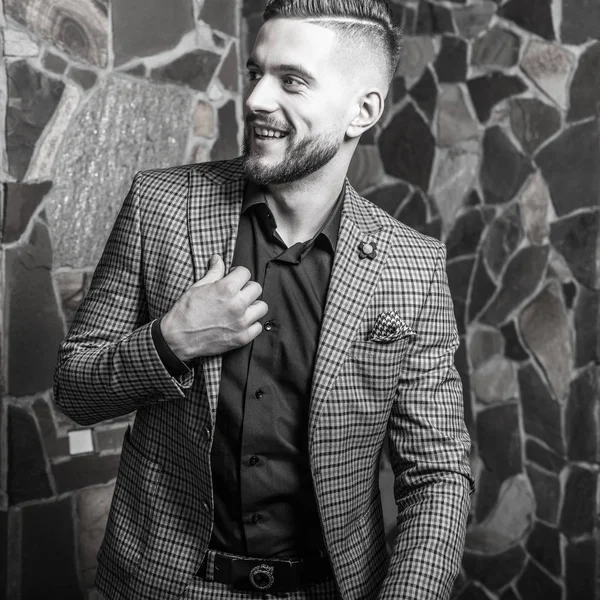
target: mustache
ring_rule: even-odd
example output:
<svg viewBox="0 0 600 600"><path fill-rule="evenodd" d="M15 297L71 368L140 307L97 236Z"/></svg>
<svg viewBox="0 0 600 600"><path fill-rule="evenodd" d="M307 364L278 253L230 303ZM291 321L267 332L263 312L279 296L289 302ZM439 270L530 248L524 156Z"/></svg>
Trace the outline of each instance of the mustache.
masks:
<svg viewBox="0 0 600 600"><path fill-rule="evenodd" d="M245 117L245 123L247 127L258 126L273 128L285 132L290 132L294 128L287 123L277 120L275 117L271 116L266 117L258 114L250 113Z"/></svg>

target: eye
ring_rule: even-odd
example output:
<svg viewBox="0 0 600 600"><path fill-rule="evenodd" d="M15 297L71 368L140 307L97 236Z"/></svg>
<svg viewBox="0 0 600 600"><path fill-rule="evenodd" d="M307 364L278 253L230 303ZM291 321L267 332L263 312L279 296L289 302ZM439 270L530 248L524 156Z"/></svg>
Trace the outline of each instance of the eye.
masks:
<svg viewBox="0 0 600 600"><path fill-rule="evenodd" d="M291 76L286 76L282 78L282 80L283 84L288 88L296 88L301 87L304 83L300 80L298 78Z"/></svg>
<svg viewBox="0 0 600 600"><path fill-rule="evenodd" d="M254 82L260 79L260 74L256 71L247 71L246 76L247 80L250 82Z"/></svg>

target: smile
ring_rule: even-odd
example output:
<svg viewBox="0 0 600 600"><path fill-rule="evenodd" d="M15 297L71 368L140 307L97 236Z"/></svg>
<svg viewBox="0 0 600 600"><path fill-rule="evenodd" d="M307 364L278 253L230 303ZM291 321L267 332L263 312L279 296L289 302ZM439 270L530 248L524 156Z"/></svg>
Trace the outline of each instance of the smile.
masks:
<svg viewBox="0 0 600 600"><path fill-rule="evenodd" d="M256 136L260 138L275 138L277 139L285 137L289 134L288 133L263 127L254 127L254 131Z"/></svg>

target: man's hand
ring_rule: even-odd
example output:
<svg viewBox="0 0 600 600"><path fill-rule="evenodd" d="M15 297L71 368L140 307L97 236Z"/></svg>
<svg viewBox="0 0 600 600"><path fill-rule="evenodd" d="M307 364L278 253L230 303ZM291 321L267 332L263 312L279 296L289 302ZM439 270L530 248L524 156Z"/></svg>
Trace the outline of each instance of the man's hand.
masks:
<svg viewBox="0 0 600 600"><path fill-rule="evenodd" d="M251 273L244 267L236 267L226 277L224 263L219 255L212 255L210 262L210 268L202 279L193 284L177 301L161 321L161 331L165 340L179 359L185 361L196 357L215 355L246 345L259 335L263 326L257 321L268 313L267 303L258 300L262 292L261 286L250 279Z"/></svg>

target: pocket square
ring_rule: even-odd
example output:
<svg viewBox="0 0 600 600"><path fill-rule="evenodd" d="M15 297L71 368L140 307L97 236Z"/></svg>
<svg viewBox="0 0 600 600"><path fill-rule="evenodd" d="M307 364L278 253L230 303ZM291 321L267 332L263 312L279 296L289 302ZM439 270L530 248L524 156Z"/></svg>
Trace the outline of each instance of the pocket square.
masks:
<svg viewBox="0 0 600 600"><path fill-rule="evenodd" d="M401 319L398 311L386 311L378 315L374 326L367 339L376 342L391 342L396 341L406 336L413 336L417 334Z"/></svg>

